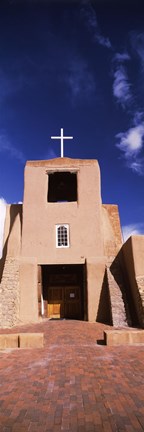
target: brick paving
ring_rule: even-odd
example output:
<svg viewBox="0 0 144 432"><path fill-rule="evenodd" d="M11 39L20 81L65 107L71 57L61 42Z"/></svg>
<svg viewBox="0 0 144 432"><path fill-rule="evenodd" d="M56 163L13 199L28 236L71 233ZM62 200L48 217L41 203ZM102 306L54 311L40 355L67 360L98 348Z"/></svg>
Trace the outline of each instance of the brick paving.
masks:
<svg viewBox="0 0 144 432"><path fill-rule="evenodd" d="M41 323L13 329L13 332L31 331L44 332L45 336L45 346L41 349L17 349L0 351L0 432L94 432L109 432L118 431L123 432L144 431L144 345L109 347L96 343L103 338L103 330L109 327L101 324L76 321L50 321L46 320Z"/></svg>

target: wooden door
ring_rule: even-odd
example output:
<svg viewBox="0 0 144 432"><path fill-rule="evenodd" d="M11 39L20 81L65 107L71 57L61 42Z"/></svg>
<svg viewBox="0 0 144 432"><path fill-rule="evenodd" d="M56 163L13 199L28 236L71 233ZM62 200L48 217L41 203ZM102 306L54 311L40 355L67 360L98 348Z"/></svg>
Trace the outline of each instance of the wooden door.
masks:
<svg viewBox="0 0 144 432"><path fill-rule="evenodd" d="M65 292L64 301L64 314L65 318L74 319L81 319L81 299L80 286L68 286L64 287Z"/></svg>
<svg viewBox="0 0 144 432"><path fill-rule="evenodd" d="M81 319L82 317L81 299L80 286L50 286L48 289L48 317L51 318L58 318L77 319Z"/></svg>
<svg viewBox="0 0 144 432"><path fill-rule="evenodd" d="M48 287L48 317L51 318L64 318L64 291L63 287L58 286Z"/></svg>

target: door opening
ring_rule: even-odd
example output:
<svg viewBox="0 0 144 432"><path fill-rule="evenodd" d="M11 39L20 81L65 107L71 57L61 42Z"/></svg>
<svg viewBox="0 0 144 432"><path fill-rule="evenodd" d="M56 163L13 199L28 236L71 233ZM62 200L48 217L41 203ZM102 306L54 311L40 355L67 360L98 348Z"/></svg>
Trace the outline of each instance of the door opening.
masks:
<svg viewBox="0 0 144 432"><path fill-rule="evenodd" d="M80 264L78 265L42 265L42 274L43 296L44 299L47 303L47 316L50 318L62 318L83 320L85 313L86 292L85 273L85 266Z"/></svg>

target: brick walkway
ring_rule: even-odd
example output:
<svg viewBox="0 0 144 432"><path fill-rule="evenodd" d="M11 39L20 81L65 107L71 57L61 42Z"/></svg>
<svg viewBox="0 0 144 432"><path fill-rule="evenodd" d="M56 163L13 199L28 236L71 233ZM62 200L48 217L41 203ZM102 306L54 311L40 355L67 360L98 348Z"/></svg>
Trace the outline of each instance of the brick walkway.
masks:
<svg viewBox="0 0 144 432"><path fill-rule="evenodd" d="M21 349L0 351L0 432L69 432L89 432L95 431L100 432L125 431L129 432L138 431L144 431L144 346L116 347L107 347L96 343L97 339L102 339L104 325L85 322L71 321L46 321L42 323L20 328L15 328L15 332L20 331L45 332L45 345L43 349Z"/></svg>

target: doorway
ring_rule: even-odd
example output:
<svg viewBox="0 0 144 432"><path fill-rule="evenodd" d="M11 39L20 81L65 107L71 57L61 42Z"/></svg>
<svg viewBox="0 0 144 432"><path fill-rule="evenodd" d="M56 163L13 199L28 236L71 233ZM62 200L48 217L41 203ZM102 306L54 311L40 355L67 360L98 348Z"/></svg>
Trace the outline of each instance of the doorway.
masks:
<svg viewBox="0 0 144 432"><path fill-rule="evenodd" d="M83 320L85 313L86 294L85 281L85 265L42 265L42 274L43 296L45 301L47 301L47 314L48 318L52 318L57 319L62 318Z"/></svg>

